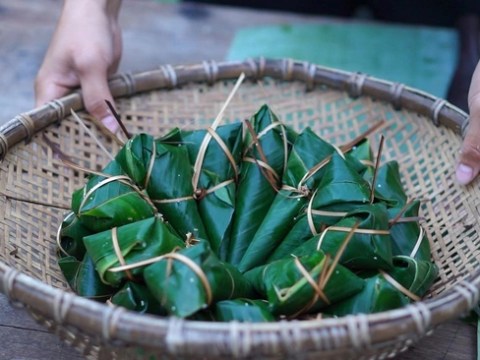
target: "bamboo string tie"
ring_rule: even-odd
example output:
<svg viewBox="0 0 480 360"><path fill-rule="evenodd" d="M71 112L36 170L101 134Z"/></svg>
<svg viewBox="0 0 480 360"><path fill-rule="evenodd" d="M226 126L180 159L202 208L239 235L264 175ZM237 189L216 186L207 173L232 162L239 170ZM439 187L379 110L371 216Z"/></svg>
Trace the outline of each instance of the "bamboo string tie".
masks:
<svg viewBox="0 0 480 360"><path fill-rule="evenodd" d="M280 127L281 134L283 141L284 158L283 171L287 168L289 148L285 125L278 121L273 122L258 133L256 134L254 130L247 119L244 123L247 129L252 136L252 141L247 145L243 155L245 160L246 157L254 160L258 160L255 156L251 157L248 157L248 153L252 150L253 147L257 147L259 154L262 158L263 162L267 167L271 169L272 175L276 178L281 179L278 175L274 170L274 169L267 165L267 161L260 143L260 140L275 128Z"/></svg>
<svg viewBox="0 0 480 360"><path fill-rule="evenodd" d="M0 132L0 150L1 152L0 157L0 161L3 161L7 154L9 150L9 146L8 139L4 134Z"/></svg>
<svg viewBox="0 0 480 360"><path fill-rule="evenodd" d="M148 188L150 182L151 176L155 162L156 156L156 142L157 141L153 140L152 145L152 152L151 156L147 170L147 175L146 173L145 180L143 186L144 190Z"/></svg>
<svg viewBox="0 0 480 360"><path fill-rule="evenodd" d="M30 116L30 115L26 113L23 113L16 116L15 119L16 120L23 126L26 131L25 143L29 143L30 142L35 132L35 124L33 120Z"/></svg>
<svg viewBox="0 0 480 360"><path fill-rule="evenodd" d="M352 73L350 77L347 82L348 90L350 97L355 98L353 99L360 97L362 94L364 84L367 78L367 75L363 73L357 73L359 72L355 73Z"/></svg>
<svg viewBox="0 0 480 360"><path fill-rule="evenodd" d="M70 220L71 217L75 215L73 212L71 212L67 214L64 219L63 222L61 222L57 230L56 235L56 242L58 250L64 254L66 256L70 256L70 255L63 247L61 243L61 234L63 227L63 223L64 223Z"/></svg>
<svg viewBox="0 0 480 360"><path fill-rule="evenodd" d="M391 99L391 103L393 107L397 111L401 109L401 99L402 93L405 88L405 85L401 83L396 83L396 82L391 84L390 89Z"/></svg>
<svg viewBox="0 0 480 360"><path fill-rule="evenodd" d="M303 72L305 76L306 89L307 91L311 91L314 89L315 85L315 78L317 69L317 65L308 62L304 62L303 65Z"/></svg>
<svg viewBox="0 0 480 360"><path fill-rule="evenodd" d="M206 80L209 85L212 85L217 81L219 70L218 64L214 61L213 60L211 61L203 61L202 64L205 72Z"/></svg>
<svg viewBox="0 0 480 360"><path fill-rule="evenodd" d="M125 95L130 96L136 93L136 87L135 82L133 76L131 72L125 72L120 74L120 77L124 83L126 90L126 91Z"/></svg>
<svg viewBox="0 0 480 360"><path fill-rule="evenodd" d="M128 270L149 265L161 261L165 259L174 260L181 262L193 271L197 276L200 280L204 288L206 297L206 301L207 305L211 304L213 300L213 294L212 289L207 276L204 272L200 266L191 259L186 256L176 252L172 252L167 254L130 264L120 266L109 269L108 271L113 272L119 272Z"/></svg>
<svg viewBox="0 0 480 360"><path fill-rule="evenodd" d="M192 183L195 194L198 189L198 185L201 171L208 147L209 143L213 137L212 136L211 132L207 132L202 142L195 162L194 167ZM239 88L245 77L245 73L241 73L228 97L216 117L210 128L215 131L222 119L227 107L230 103L233 97L236 93Z"/></svg>
<svg viewBox="0 0 480 360"><path fill-rule="evenodd" d="M52 203L49 203L41 201L31 199L23 198L3 193L0 190L0 196L4 196L7 200L11 200L29 204L37 205L50 208L54 208L66 210L70 210L70 207L64 205Z"/></svg>
<svg viewBox="0 0 480 360"><path fill-rule="evenodd" d="M340 259L352 238L353 238L354 233L358 228L359 223L357 222L351 229L345 238L342 242L332 261L330 263L330 254L326 254L323 263L316 266L322 265L321 271L319 275L318 284L319 289L324 290L340 260ZM307 303L305 307L295 314L294 317L308 311L318 300L320 295L317 290L314 296L309 303ZM307 282L309 280L306 278Z"/></svg>
<svg viewBox="0 0 480 360"><path fill-rule="evenodd" d="M109 159L113 161L115 159L114 158L111 153L107 150L103 144L86 125L84 121L79 117L73 109L71 109L71 114L74 119L90 137L94 140L97 145L104 153Z"/></svg>
<svg viewBox="0 0 480 360"><path fill-rule="evenodd" d="M413 301L417 302L421 300L421 298L409 290L397 281L390 275L383 270L380 269L379 272L389 284L390 284L403 294L409 298Z"/></svg>
<svg viewBox="0 0 480 360"><path fill-rule="evenodd" d="M104 174L108 177L98 183L88 190L84 195L80 204L78 212L80 214L82 209L85 205L88 200L93 194L95 192L102 187L112 182L117 181L124 185L128 186L150 205L154 213L155 214L159 213L154 204L155 201L153 201L140 189L134 184L131 178L125 175L110 175Z"/></svg>
<svg viewBox="0 0 480 360"><path fill-rule="evenodd" d="M168 64L166 65L161 65L160 68L162 72L164 77L167 81L167 86L171 89L177 87L178 81L177 75L172 65Z"/></svg>
<svg viewBox="0 0 480 360"><path fill-rule="evenodd" d="M224 153L230 163L232 169L233 169L234 173L235 183L238 179L239 174L238 172L238 168L235 160L233 155L223 140L218 134L215 130L208 126L207 131L220 147Z"/></svg>
<svg viewBox="0 0 480 360"><path fill-rule="evenodd" d="M66 112L64 103L56 99L54 99L48 103L48 107L49 106L55 111L56 115L56 122L59 123L65 118Z"/></svg>
<svg viewBox="0 0 480 360"><path fill-rule="evenodd" d="M260 171L269 184L270 184L275 191L278 191L278 183L280 179L276 172L269 164L262 146L253 127L249 121L245 119L244 124L252 138L252 141L250 145L252 152L254 147L257 151L257 153L260 160L258 160L256 156L252 154L254 156L246 158L251 160L256 163Z"/></svg>
<svg viewBox="0 0 480 360"><path fill-rule="evenodd" d="M293 59L289 58L288 59L284 59L282 63L282 76L283 80L288 81L292 80L293 77L294 63Z"/></svg>
<svg viewBox="0 0 480 360"><path fill-rule="evenodd" d="M352 227L336 226L329 226L322 232L319 239L317 243L317 250L320 250L324 239L328 231L351 232L353 229L353 233L372 235L390 235L390 231L388 230L376 229L364 229L356 227L356 228Z"/></svg>
<svg viewBox="0 0 480 360"><path fill-rule="evenodd" d="M113 248L116 256L121 266L123 266L127 265L120 246L118 236L118 232L117 227L113 227L111 230L111 235ZM130 270L125 270L126 275L129 280L134 281L134 278Z"/></svg>
<svg viewBox="0 0 480 360"><path fill-rule="evenodd" d="M310 194L310 190L304 184L311 178L320 170L325 166L331 161L332 155L329 155L324 159L307 171L307 172L300 181L297 188L283 184L282 189L293 192L295 192L299 195L291 197L293 198L304 197L308 197ZM341 156L344 157L344 153L348 152L350 150L360 142L368 136L379 129L385 124L385 120L381 120L361 134L348 143L339 147L334 146L334 150Z"/></svg>
<svg viewBox="0 0 480 360"><path fill-rule="evenodd" d="M446 100L439 98L438 97L432 105L430 111L432 120L434 125L438 127L439 125L439 116L442 109L447 103Z"/></svg>
<svg viewBox="0 0 480 360"><path fill-rule="evenodd" d="M413 259L416 255L422 243L424 238L425 232L422 226L419 226L420 232L419 230L419 235L415 244L409 256Z"/></svg>
<svg viewBox="0 0 480 360"><path fill-rule="evenodd" d="M463 122L461 126L461 133L462 139L464 139L468 129L469 127L470 119L469 117L464 121Z"/></svg>
<svg viewBox="0 0 480 360"><path fill-rule="evenodd" d="M245 61L248 66L249 66L250 70L250 75L249 77L253 80L258 80L260 77L259 68L257 65L256 61L252 58L249 58Z"/></svg>

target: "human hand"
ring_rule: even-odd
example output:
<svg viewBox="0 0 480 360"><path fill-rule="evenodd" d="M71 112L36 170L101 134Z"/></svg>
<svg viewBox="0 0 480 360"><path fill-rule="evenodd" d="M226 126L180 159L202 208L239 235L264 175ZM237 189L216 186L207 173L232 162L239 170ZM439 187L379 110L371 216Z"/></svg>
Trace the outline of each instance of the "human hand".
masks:
<svg viewBox="0 0 480 360"><path fill-rule="evenodd" d="M464 138L456 171L457 181L461 184L465 185L471 182L480 172L480 62L479 62L472 77L468 98L468 102L470 115L470 123Z"/></svg>
<svg viewBox="0 0 480 360"><path fill-rule="evenodd" d="M122 0L65 0L60 18L48 49L35 81L35 94L36 106L40 106L47 102L65 95L76 87L81 86L85 108L91 115L100 120L108 129L114 133L118 130L118 124L106 106L105 99L113 103L113 98L108 86L107 77L117 70L121 57L122 48L121 31L118 22L118 14Z"/></svg>

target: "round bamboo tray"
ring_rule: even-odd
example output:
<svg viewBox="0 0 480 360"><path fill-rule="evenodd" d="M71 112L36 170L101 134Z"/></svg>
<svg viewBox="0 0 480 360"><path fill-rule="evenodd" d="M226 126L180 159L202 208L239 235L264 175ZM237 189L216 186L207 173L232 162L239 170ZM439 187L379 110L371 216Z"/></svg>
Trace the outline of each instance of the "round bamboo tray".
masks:
<svg viewBox="0 0 480 360"><path fill-rule="evenodd" d="M242 85L224 114L225 122L242 120L251 116L262 104L267 103L281 120L299 129L310 126L321 136L337 144L345 143L380 119L385 119L388 125L380 131L386 137L381 161L396 159L400 165L403 183L410 197L422 199L423 226L431 243L433 257L440 269L439 277L427 296L421 301L400 309L369 315L348 316L343 318L288 321L262 324L233 323L209 323L136 314L79 297L70 292L57 266L55 237L57 229L69 205L72 192L84 184L84 175L65 167L55 156L41 134L46 133L51 141L81 166L98 170L109 161L85 130L72 119L69 110L82 111L82 93L76 92L16 117L0 129L0 188L4 196L0 196L0 290L16 305L24 307L38 321L90 358L199 358L260 358L264 359L307 358L337 359L344 358L384 358L398 354L440 324L466 313L478 302L480 282L479 192L478 183L463 188L454 182L454 163L468 119L466 114L445 101L406 86L369 77L363 74L345 72L287 59L257 59L243 62L208 62L186 66L163 66L151 71L115 76L110 83L121 118L131 132L147 132L158 136L173 127L196 128L206 127L212 122L233 86L233 82L243 71L249 80ZM114 155L120 145L103 135L95 125L89 127ZM371 138L374 147L378 142L380 133Z"/></svg>

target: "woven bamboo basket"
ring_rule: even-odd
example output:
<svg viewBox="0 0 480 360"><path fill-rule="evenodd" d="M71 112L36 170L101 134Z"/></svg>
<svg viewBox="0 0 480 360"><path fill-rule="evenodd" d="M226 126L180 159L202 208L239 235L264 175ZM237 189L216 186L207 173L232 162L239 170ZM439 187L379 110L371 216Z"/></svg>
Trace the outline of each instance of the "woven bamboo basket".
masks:
<svg viewBox="0 0 480 360"><path fill-rule="evenodd" d="M433 259L440 269L439 277L427 296L421 301L400 309L369 315L359 315L333 319L300 320L261 324L235 323L209 323L137 314L81 298L70 292L56 262L55 241L56 232L70 202L72 191L84 185L84 176L64 166L39 134L45 131L54 143L80 165L98 170L109 161L88 133L71 118L69 110L82 111L82 93L76 92L16 117L0 129L0 188L6 196L0 196L0 289L14 305L22 306L37 320L89 358L259 358L263 359L308 358L336 359L345 358L385 358L400 353L443 322L456 318L470 310L478 302L480 283L480 200L478 183L467 187L458 186L454 180L454 163L468 119L466 114L445 101L406 86L377 79L362 74L345 72L287 59L257 59L243 62L208 62L186 66L162 66L152 71L115 76L110 83L121 118L131 132L147 132L158 136L175 126L187 128L204 128L212 122L233 86L233 82L243 71L249 80L242 85L225 112L225 122L238 121L249 117L266 102L282 120L300 130L308 125L326 139L336 144L344 144L380 119L386 119L387 125L381 132L386 138L381 161L396 159L400 165L402 180L409 196L422 199L423 226L431 243ZM120 145L104 136L93 124L89 127L114 155ZM379 133L372 137L373 146L379 142Z"/></svg>

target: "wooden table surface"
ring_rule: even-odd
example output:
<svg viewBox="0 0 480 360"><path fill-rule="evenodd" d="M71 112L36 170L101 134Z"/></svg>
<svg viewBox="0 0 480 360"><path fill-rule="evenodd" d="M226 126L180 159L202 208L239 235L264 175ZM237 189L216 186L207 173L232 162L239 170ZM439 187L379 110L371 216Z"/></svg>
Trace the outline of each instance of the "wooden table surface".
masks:
<svg viewBox="0 0 480 360"><path fill-rule="evenodd" d="M124 40L124 54L119 71L132 71L149 69L163 63L184 64L210 59L219 60L224 59L236 30L244 26L267 24L300 23L315 23L336 20L311 16L274 12L256 11L215 6L162 4L151 0L124 0L121 15ZM62 3L58 0L0 0L0 124L33 107L33 82L54 28ZM11 307L6 298L0 294L0 359L81 359L82 357L34 322L24 311ZM396 358L403 360L412 359L474 359L476 355L476 327L459 320L455 320L436 329L433 335L425 338L411 349Z"/></svg>

